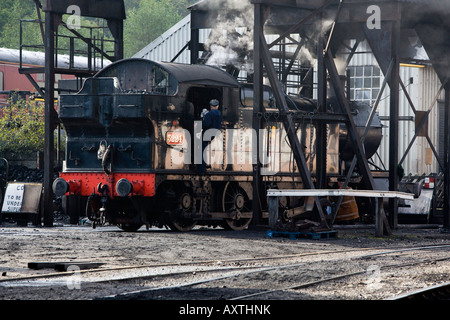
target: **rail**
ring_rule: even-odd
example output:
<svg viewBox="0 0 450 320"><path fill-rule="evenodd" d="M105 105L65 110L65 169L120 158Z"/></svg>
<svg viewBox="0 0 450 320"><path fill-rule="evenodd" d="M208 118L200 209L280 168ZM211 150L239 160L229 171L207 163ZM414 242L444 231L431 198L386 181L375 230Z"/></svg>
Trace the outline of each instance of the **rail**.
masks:
<svg viewBox="0 0 450 320"><path fill-rule="evenodd" d="M409 200L414 200L414 194L407 193L403 192L393 191L365 190L339 189L281 189L269 189L267 193L269 204L268 213L269 211L269 227L274 227L276 222L278 219L278 198L283 196L296 197L310 197L333 196L337 197L346 196L363 197L374 198L378 201L375 201L376 206L375 210L376 214L375 230L376 236L383 236L383 217L385 217L383 205L383 198L393 198Z"/></svg>
<svg viewBox="0 0 450 320"><path fill-rule="evenodd" d="M445 283L439 284L427 287L411 292L388 299L386 300L425 300L429 301L440 300L448 300L450 296L450 281Z"/></svg>

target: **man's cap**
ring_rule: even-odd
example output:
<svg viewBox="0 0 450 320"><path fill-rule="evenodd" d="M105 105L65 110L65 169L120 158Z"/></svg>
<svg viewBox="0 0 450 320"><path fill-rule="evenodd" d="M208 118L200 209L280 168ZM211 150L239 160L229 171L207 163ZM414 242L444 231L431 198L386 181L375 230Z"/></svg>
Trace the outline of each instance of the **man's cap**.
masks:
<svg viewBox="0 0 450 320"><path fill-rule="evenodd" d="M210 101L210 105L213 106L218 106L219 105L219 101L217 99L213 99Z"/></svg>

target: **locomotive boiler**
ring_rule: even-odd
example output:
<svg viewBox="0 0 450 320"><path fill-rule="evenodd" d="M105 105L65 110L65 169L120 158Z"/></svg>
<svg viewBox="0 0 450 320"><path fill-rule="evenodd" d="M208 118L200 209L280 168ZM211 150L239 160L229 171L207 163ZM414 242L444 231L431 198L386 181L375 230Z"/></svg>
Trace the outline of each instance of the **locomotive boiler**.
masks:
<svg viewBox="0 0 450 320"><path fill-rule="evenodd" d="M142 59L126 59L111 64L84 82L79 93L60 95L59 118L66 132L66 155L62 171L52 185L56 197L64 196L84 200L87 216L95 226L107 222L118 226L124 230L136 230L143 225L162 227L167 226L174 230L189 231L196 225L222 226L234 230L244 230L253 219L252 203L258 200L265 207L266 199L252 199L253 164L257 161L261 162L262 188L303 188L270 86L264 88L264 113L255 115L263 119L264 127L257 132L251 127L254 116L252 86L239 83L235 78L221 69L211 66L156 62ZM292 113L296 115L297 134L304 147L312 173L315 171L315 131L311 120L317 107L315 101L303 98L294 99L286 96ZM328 125L327 176L335 179L344 173L346 161L351 160L353 153L352 147L348 140L344 124L334 123ZM201 113L213 98L219 100L223 118L221 131L210 133L202 131ZM381 139L381 122L375 116L365 141L366 154L369 159L377 150ZM310 202L303 199L282 199L281 205L300 215L311 211ZM351 102L356 124L363 130L371 107L361 103ZM203 160L207 163L206 172L197 172L197 164ZM328 103L329 112L336 112L336 105L331 98ZM208 146L203 150L201 141L209 141ZM256 152L256 140L262 147Z"/></svg>

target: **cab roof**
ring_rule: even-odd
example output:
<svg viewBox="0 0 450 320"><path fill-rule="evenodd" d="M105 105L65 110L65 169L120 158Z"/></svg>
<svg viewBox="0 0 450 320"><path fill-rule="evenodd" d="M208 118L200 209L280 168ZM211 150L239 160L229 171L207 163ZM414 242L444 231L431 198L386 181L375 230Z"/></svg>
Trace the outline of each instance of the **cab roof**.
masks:
<svg viewBox="0 0 450 320"><path fill-rule="evenodd" d="M189 83L208 86L208 85L232 87L240 87L239 82L229 74L221 69L213 66L198 64L193 65L176 63L158 62L146 59L136 58L131 58L115 62L98 72L94 77L117 77L123 89L130 89L128 87L130 82L147 82L150 88L153 80L153 76L156 69L167 72L170 79L179 83Z"/></svg>

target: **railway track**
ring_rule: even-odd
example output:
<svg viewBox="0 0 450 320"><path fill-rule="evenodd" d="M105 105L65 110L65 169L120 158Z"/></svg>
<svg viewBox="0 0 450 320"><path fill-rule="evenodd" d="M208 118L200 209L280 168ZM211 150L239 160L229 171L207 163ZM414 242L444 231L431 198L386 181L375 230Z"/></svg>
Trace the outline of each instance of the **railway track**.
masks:
<svg viewBox="0 0 450 320"><path fill-rule="evenodd" d="M244 289L240 291L245 294L227 294L221 297L230 300L263 299L277 293L296 292L303 289L351 278L367 274L367 264L361 263L368 260L370 265L375 257L381 257L385 258L391 255L401 255L406 262L390 264L380 263L380 270L389 270L449 260L450 256L446 257L423 259L414 259L414 252L421 250L432 250L450 248L450 244L440 246L426 246L389 250L372 248L331 251L321 251L297 254L241 259L208 260L193 262L154 264L139 266L128 266L80 270L76 272L57 272L17 277L6 279L0 279L0 286L16 287L21 286L57 286L62 287L68 284L67 280L77 276L83 287L105 287L120 284L129 284L118 286L126 289L110 294L102 294L94 298L111 299L154 299L165 296L166 292L184 289L217 287L226 288L231 286L227 284L237 277L247 277L251 280L262 274L288 272L293 273L310 268L312 264L318 264L328 259L336 264L357 261L361 268L351 272L343 272L307 281L297 281L293 284L276 286L274 289L260 288L247 293ZM128 285L136 282L135 286Z"/></svg>
<svg viewBox="0 0 450 320"><path fill-rule="evenodd" d="M181 284L160 287L140 290L107 297L108 298L127 298L132 299L137 297L144 298L146 293L168 290L172 290L189 287L197 286L232 278L238 276L245 276L262 272L275 271L283 269L291 269L299 268L306 265L305 263L299 263L295 264L289 264L267 267L260 267L237 274L229 274L202 280L189 282ZM261 290L255 293L247 294L239 296L228 297L227 300L245 300L257 298L264 298L265 296L279 292L297 290L343 279L367 274L367 269L364 268L358 271L340 274L335 276L327 277L318 280L305 282L269 290ZM395 254L420 250L445 248L449 246L427 246L423 247L411 248L385 251L374 253L361 255L350 258L353 260L360 259L362 260L376 256L383 256L391 254ZM450 256L437 259L421 259L405 263L399 263L381 266L380 269L393 269L425 264L426 263L437 263L435 262L450 260Z"/></svg>
<svg viewBox="0 0 450 320"><path fill-rule="evenodd" d="M450 282L444 283L427 287L417 290L398 296L393 297L387 300L425 300L429 301L440 300L450 300Z"/></svg>
<svg viewBox="0 0 450 320"><path fill-rule="evenodd" d="M167 276L188 272L205 272L210 271L211 268L201 269L192 269L192 267L204 265L223 265L236 263L240 265L239 267L235 267L235 269L242 269L249 268L241 265L244 263L254 263L260 261L269 261L283 259L297 259L303 257L331 254L341 254L358 251L375 250L370 248L364 249L352 249L348 250L311 252L298 254L282 255L267 257L242 258L236 259L207 260L172 263L164 263L135 266L122 266L102 268L94 268L82 270L44 273L20 276L0 279L0 285L5 284L24 281L30 281L51 278L57 278L73 276L75 273L79 275L118 272L130 270L143 270L150 269L154 270L174 267L187 269L189 270L176 271L161 273L156 272L155 275L162 276L162 275ZM118 277L118 281L137 278L145 276L124 277ZM113 278L99 280L98 282L111 281L115 280ZM263 266L259 266L259 268L266 268ZM76 260L73 265L77 265ZM214 270L221 269L216 267ZM228 267L232 269L234 267ZM147 274L146 276L151 276Z"/></svg>
<svg viewBox="0 0 450 320"><path fill-rule="evenodd" d="M308 287L321 284L327 282L339 280L356 276L361 275L367 274L367 270L361 270L355 272L347 273L335 276L329 277L315 281L297 284L290 286L278 289L264 291L252 294L241 296L235 297L229 300L241 300L264 295L272 293L279 291L292 290L297 290ZM408 263L402 263L382 266L380 269L399 268L433 262L434 263L439 261L450 260L450 256L446 258L439 259L433 260L422 260L414 262Z"/></svg>

